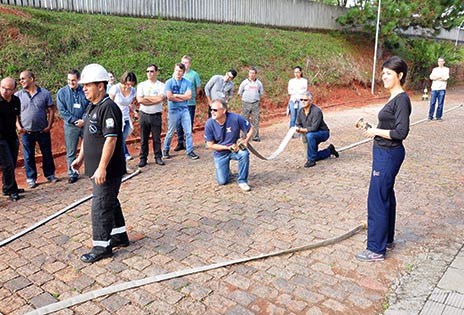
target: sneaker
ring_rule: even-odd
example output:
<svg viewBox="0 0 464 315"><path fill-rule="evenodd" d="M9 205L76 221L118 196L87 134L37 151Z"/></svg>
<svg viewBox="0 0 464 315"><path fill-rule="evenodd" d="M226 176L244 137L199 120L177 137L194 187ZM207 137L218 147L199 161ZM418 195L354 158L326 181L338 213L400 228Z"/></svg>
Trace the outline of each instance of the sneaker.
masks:
<svg viewBox="0 0 464 315"><path fill-rule="evenodd" d="M167 159L171 158L170 153L169 155L169 150L163 150L163 158Z"/></svg>
<svg viewBox="0 0 464 315"><path fill-rule="evenodd" d="M27 183L29 188L36 188L38 186L35 180L31 179L27 179Z"/></svg>
<svg viewBox="0 0 464 315"><path fill-rule="evenodd" d="M78 177L74 176L72 176L68 178L68 183L71 184L72 184L78 181Z"/></svg>
<svg viewBox="0 0 464 315"><path fill-rule="evenodd" d="M145 167L147 164L147 160L145 159L140 159L140 161L138 165L138 167Z"/></svg>
<svg viewBox="0 0 464 315"><path fill-rule="evenodd" d="M198 155L193 152L195 151L190 151L192 152L187 153L187 157L193 160L195 160L199 159L199 156Z"/></svg>
<svg viewBox="0 0 464 315"><path fill-rule="evenodd" d="M175 146L174 151L179 152L177 151L186 150L186 148L183 142L179 143L178 143L176 147Z"/></svg>
<svg viewBox="0 0 464 315"><path fill-rule="evenodd" d="M336 150L333 144L330 144L328 148L330 150L330 154L336 156L334 157L339 158L339 154Z"/></svg>
<svg viewBox="0 0 464 315"><path fill-rule="evenodd" d="M260 137L254 137L253 136L252 141L258 142L262 142L261 141Z"/></svg>
<svg viewBox="0 0 464 315"><path fill-rule="evenodd" d="M367 249L362 252L355 255L356 258L361 261L366 262L383 261L385 257L385 255L375 253Z"/></svg>
<svg viewBox="0 0 464 315"><path fill-rule="evenodd" d="M395 247L395 243L391 242L393 243L387 243L386 246L386 250L389 251L393 250Z"/></svg>
<svg viewBox="0 0 464 315"><path fill-rule="evenodd" d="M249 191L251 190L250 186L246 183L239 183L238 186L244 191Z"/></svg>
<svg viewBox="0 0 464 315"><path fill-rule="evenodd" d="M55 183L61 180L54 175L50 175L52 176L47 177L48 182L53 183Z"/></svg>
<svg viewBox="0 0 464 315"><path fill-rule="evenodd" d="M313 160L307 160L307 161L304 165L305 169L306 168L312 167L316 165L316 162Z"/></svg>

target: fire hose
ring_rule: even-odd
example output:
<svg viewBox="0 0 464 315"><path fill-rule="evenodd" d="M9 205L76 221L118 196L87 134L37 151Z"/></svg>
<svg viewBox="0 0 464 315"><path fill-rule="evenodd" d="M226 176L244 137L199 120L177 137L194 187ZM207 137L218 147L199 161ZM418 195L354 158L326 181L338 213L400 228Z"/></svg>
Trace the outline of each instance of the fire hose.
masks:
<svg viewBox="0 0 464 315"><path fill-rule="evenodd" d="M25 229L14 235L0 242L0 248L7 244L28 233L34 230L55 218L61 215L83 203L93 198L93 195L89 195L84 197L77 201L69 205L61 210L46 218ZM139 174L142 170L138 169L136 171L122 179L121 182L124 182Z"/></svg>
<svg viewBox="0 0 464 315"><path fill-rule="evenodd" d="M121 283L92 291L72 297L62 301L47 305L26 314L27 315L37 315L48 314L104 296L150 284L169 280L180 277L238 264L254 261L286 254L290 254L306 250L314 249L320 247L334 244L346 239L354 235L360 231L366 228L367 225L364 221L354 228L338 236L316 242L303 246L272 252L267 254L263 254L251 257L243 258L197 267L149 277L145 278Z"/></svg>

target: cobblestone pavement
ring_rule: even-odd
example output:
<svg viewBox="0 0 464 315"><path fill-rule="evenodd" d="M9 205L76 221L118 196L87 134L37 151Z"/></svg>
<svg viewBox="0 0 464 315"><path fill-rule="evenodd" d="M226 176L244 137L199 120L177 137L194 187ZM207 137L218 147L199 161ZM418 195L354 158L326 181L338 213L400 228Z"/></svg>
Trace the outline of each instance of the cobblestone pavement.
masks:
<svg viewBox="0 0 464 315"><path fill-rule="evenodd" d="M262 161L252 156L249 183L253 191L244 194L235 183L220 187L216 186L211 152L205 150L202 143L196 143L196 151L201 160L191 161L176 151L165 166L157 166L151 159L141 173L122 185L120 196L132 245L116 251L114 257L89 265L80 262L79 257L91 247L90 202L86 202L18 239L0 248L0 314L24 314L40 307L104 287L151 276L305 245L342 234L366 220L366 201L371 162L371 142L342 152L339 159L328 159L309 169L302 167L305 161L301 142L294 138L285 151L273 161ZM396 247L384 262L362 263L354 259L354 254L365 248L366 234L365 230L337 244L222 268L139 287L102 297L59 311L54 314L308 314L380 314L391 305L400 305L409 291L420 290L419 297L405 307L407 314L417 314L423 306L424 301L463 244L464 216L463 128L464 111L463 107L445 114L443 122L424 122L413 127L405 144L407 156L396 182L398 206ZM91 193L91 185L86 178L72 185L64 181L54 184L42 184L24 194L24 198L15 203L0 198L0 239L6 239ZM353 123L361 116L374 123L381 104L359 108L325 112L331 132L330 142L340 148L364 139ZM256 149L268 157L276 148L289 127L286 121L262 128L262 142L254 144ZM412 122L425 118L428 104L417 97L413 102ZM446 109L463 102L462 91L448 91ZM427 281L419 286L407 279L428 265ZM139 161L130 161L132 167Z"/></svg>

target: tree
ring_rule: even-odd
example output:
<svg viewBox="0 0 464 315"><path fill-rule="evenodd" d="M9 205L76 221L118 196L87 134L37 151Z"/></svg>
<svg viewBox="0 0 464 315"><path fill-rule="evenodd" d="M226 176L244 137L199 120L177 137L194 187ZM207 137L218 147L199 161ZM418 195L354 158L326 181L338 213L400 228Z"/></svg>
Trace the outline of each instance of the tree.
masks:
<svg viewBox="0 0 464 315"><path fill-rule="evenodd" d="M381 5L379 32L379 39L378 56L380 60L383 56L383 50L386 42L392 45L396 45L402 32L411 28L419 31L426 35L435 35L442 29L448 30L459 25L461 18L464 14L462 6L462 0L382 0ZM338 18L337 21L340 25L347 27L361 28L369 34L375 35L378 4L378 0L362 0L356 2L355 6L349 9L345 15Z"/></svg>

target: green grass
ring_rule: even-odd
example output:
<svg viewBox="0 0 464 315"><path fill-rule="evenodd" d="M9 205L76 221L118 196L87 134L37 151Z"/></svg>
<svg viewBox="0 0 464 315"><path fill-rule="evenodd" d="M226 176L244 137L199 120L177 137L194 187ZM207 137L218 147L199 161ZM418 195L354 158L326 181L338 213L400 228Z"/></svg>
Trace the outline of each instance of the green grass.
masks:
<svg viewBox="0 0 464 315"><path fill-rule="evenodd" d="M311 79L318 74L313 83L329 85L346 85L353 81L369 82L369 66L357 62L356 50L369 44L360 36L347 38L337 33L317 33L248 26L190 22L80 14L14 7L7 7L26 14L18 15L1 13L0 18L3 33L0 37L0 77L11 76L17 78L22 70L31 69L35 71L38 83L51 91L54 96L59 88L66 84L66 72L71 68L81 69L88 63L99 63L119 76L125 71L134 71L140 81L145 80L145 66L150 63L155 63L162 69L158 78L164 81L171 76L174 64L186 53L193 57L192 67L201 75L203 87L212 75L225 73L230 68L238 69L237 85L246 77L248 65L256 65L259 70L258 76L264 85L268 99L277 103L287 96L287 84L292 75L294 66L301 65L307 78Z"/></svg>

